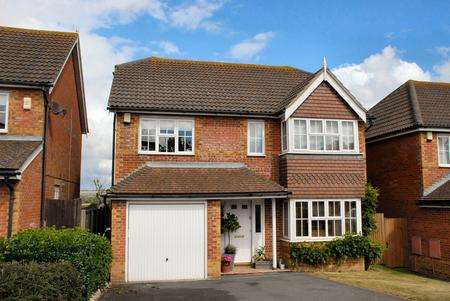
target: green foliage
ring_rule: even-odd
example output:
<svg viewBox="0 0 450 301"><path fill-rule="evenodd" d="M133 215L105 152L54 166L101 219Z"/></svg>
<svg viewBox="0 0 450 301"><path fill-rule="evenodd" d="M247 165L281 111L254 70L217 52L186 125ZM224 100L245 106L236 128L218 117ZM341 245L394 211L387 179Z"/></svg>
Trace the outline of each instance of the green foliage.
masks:
<svg viewBox="0 0 450 301"><path fill-rule="evenodd" d="M227 254L236 254L236 247L233 245L229 245L231 244L227 245L224 249L224 253Z"/></svg>
<svg viewBox="0 0 450 301"><path fill-rule="evenodd" d="M366 183L365 194L361 201L362 213L362 231L363 235L368 236L372 234L376 229L376 222L375 217L377 204L378 202L379 190L373 186L369 183Z"/></svg>
<svg viewBox="0 0 450 301"><path fill-rule="evenodd" d="M256 261L266 261L265 248L264 246L261 246L255 250L255 255L254 253L253 259Z"/></svg>
<svg viewBox="0 0 450 301"><path fill-rule="evenodd" d="M6 237L0 237L0 263L5 261L6 259L6 257L9 252L9 246L8 241Z"/></svg>
<svg viewBox="0 0 450 301"><path fill-rule="evenodd" d="M34 262L26 263L13 262L11 263L0 263L0 300L82 300L83 284L81 276L70 263L65 262L53 263L38 263Z"/></svg>
<svg viewBox="0 0 450 301"><path fill-rule="evenodd" d="M240 228L241 228L238 218L235 214L228 212L225 217L223 217L221 222L222 232L226 232L228 233L229 241L229 245L231 242L231 237L230 233L232 233L236 231Z"/></svg>
<svg viewBox="0 0 450 301"><path fill-rule="evenodd" d="M85 288L84 292L85 296L89 296L98 289L104 286L109 281L109 272L112 259L112 253L110 244L106 238L78 228L74 229L64 229L58 230L54 228L43 228L41 229L32 229L26 230L15 235L9 240L9 251L6 255L6 261L35 261L39 263L48 262L55 262L66 261L71 263L77 271L81 274Z"/></svg>
<svg viewBox="0 0 450 301"><path fill-rule="evenodd" d="M291 258L296 266L300 263L302 263L310 265L315 266L327 263L329 261L330 257L329 251L325 244L317 243L292 243L290 246Z"/></svg>
<svg viewBox="0 0 450 301"><path fill-rule="evenodd" d="M380 244L365 236L357 235L346 235L345 237L335 239L327 243L290 243L290 255L292 260L295 265L302 263L315 266L333 262L340 264L347 259L370 258L369 265L371 264L381 257L382 252L382 248Z"/></svg>

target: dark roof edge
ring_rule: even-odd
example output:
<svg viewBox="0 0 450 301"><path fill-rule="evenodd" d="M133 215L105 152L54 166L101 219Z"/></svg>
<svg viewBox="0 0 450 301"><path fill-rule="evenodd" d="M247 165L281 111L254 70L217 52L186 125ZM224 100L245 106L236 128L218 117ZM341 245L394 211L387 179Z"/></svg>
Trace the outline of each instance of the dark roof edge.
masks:
<svg viewBox="0 0 450 301"><path fill-rule="evenodd" d="M119 193L107 192L104 196L109 199L123 200L130 199L154 200L163 199L216 199L231 198L254 197L271 198L269 197L278 198L285 198L292 194L288 191L268 191L266 192L257 192L235 193L234 192L228 193L201 193L191 194L193 193L185 194L159 194L137 193Z"/></svg>
<svg viewBox="0 0 450 301"><path fill-rule="evenodd" d="M36 89L49 88L53 86L53 83L49 82L30 82L16 81L0 80L0 87L20 88Z"/></svg>
<svg viewBox="0 0 450 301"><path fill-rule="evenodd" d="M446 200L447 199L419 199L416 203L419 207L430 208L450 208L450 199Z"/></svg>
<svg viewBox="0 0 450 301"><path fill-rule="evenodd" d="M423 120L421 114L420 108L415 87L413 81L409 81L407 82L408 86L408 90L413 111L414 117L416 124L420 126L423 125Z"/></svg>
<svg viewBox="0 0 450 301"><path fill-rule="evenodd" d="M380 141L405 135L416 132L422 132L426 131L437 132L446 132L444 133L450 132L450 128L448 127L434 127L422 126L414 125L403 129L392 131L384 134L371 137L366 137L366 143L371 143Z"/></svg>

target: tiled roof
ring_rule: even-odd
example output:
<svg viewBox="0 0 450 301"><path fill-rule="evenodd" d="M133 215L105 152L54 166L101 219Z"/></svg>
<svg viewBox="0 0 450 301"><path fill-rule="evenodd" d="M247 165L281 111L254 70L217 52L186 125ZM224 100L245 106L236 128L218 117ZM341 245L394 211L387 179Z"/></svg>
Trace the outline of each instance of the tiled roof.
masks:
<svg viewBox="0 0 450 301"><path fill-rule="evenodd" d="M50 84L54 82L63 67L65 61L78 38L78 33L36 30L13 28L0 26L0 82L8 83L31 84Z"/></svg>
<svg viewBox="0 0 450 301"><path fill-rule="evenodd" d="M449 180L442 185L426 196L425 196L421 199L426 200L443 200L450 201L450 180Z"/></svg>
<svg viewBox="0 0 450 301"><path fill-rule="evenodd" d="M374 123L367 131L366 136L369 140L389 134L403 131L420 127L429 127L450 128L450 83L427 82L415 81L410 80L398 88L369 110L369 116L375 117Z"/></svg>
<svg viewBox="0 0 450 301"><path fill-rule="evenodd" d="M331 173L305 173L293 174L289 175L289 181L295 183L306 185L321 185L324 187L336 186L337 187L346 186L350 186L361 187L361 183L365 181L364 175L357 173L346 172L346 173Z"/></svg>
<svg viewBox="0 0 450 301"><path fill-rule="evenodd" d="M228 194L239 193L287 193L286 189L278 184L257 174L246 167L236 168L211 167L207 168L183 166L184 167L155 167L145 166L132 173L127 177L112 187L107 194L141 194L164 195Z"/></svg>
<svg viewBox="0 0 450 301"><path fill-rule="evenodd" d="M303 82L311 77L310 73L291 67L194 61L165 59L153 57L137 61L117 65L114 72L114 78L108 104L110 110L124 109L139 110L202 112L248 114L275 114L279 113L291 91Z"/></svg>
<svg viewBox="0 0 450 301"><path fill-rule="evenodd" d="M4 169L9 170L18 170L32 154L41 144L41 141L27 141L5 140L0 140L0 170Z"/></svg>

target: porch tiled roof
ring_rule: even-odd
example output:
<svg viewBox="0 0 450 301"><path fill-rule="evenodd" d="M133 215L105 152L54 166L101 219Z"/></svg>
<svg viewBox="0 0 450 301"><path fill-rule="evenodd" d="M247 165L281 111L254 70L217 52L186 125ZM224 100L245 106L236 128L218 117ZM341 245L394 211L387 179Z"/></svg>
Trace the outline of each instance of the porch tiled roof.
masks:
<svg viewBox="0 0 450 301"><path fill-rule="evenodd" d="M0 170L18 170L39 146L41 145L42 141L27 141L5 140L0 140Z"/></svg>
<svg viewBox="0 0 450 301"><path fill-rule="evenodd" d="M209 166L205 168L199 167L189 167L185 162L183 167L155 167L145 166L137 170L122 180L111 188L107 193L116 195L127 194L164 195L191 195L224 194L244 193L246 194L283 193L287 194L287 190L278 184L257 174L246 167L233 168Z"/></svg>

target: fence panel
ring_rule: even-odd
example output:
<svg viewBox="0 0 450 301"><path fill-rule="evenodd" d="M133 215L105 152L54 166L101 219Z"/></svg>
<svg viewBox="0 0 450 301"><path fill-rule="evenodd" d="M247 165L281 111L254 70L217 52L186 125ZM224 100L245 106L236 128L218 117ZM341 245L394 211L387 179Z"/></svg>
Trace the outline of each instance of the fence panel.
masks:
<svg viewBox="0 0 450 301"><path fill-rule="evenodd" d="M51 199L47 199L44 206L45 210L44 214L46 223L46 226L54 226L58 228L65 227L70 228L75 227L79 225L80 217L81 203L81 199L65 200Z"/></svg>

